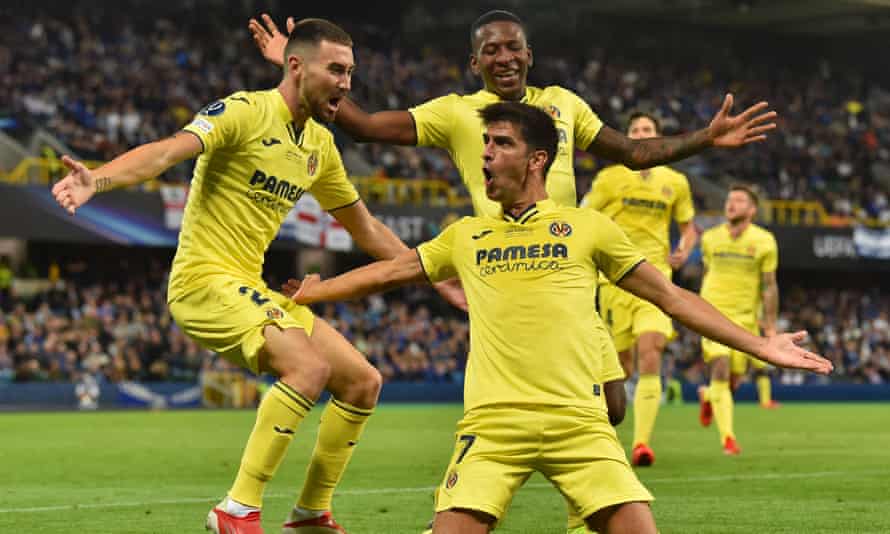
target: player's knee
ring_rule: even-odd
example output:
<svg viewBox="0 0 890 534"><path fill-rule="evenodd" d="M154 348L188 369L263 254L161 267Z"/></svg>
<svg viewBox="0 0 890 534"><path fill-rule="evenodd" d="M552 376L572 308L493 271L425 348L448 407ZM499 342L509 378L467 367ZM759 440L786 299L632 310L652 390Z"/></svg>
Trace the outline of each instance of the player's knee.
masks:
<svg viewBox="0 0 890 534"><path fill-rule="evenodd" d="M283 382L290 384L298 384L307 390L307 393L317 397L325 387L331 376L331 366L326 360L314 354L305 354L298 357L285 358L277 362L276 371Z"/></svg>
<svg viewBox="0 0 890 534"><path fill-rule="evenodd" d="M383 381L381 373L374 366L366 365L361 372L356 375L350 386L350 395L354 397L353 403L359 406L369 408L375 405L379 396L382 386Z"/></svg>

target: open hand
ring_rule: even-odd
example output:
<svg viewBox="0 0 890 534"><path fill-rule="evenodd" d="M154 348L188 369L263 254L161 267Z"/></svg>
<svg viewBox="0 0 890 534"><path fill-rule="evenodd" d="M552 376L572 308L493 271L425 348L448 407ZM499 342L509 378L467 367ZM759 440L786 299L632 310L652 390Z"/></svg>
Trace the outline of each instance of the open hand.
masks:
<svg viewBox="0 0 890 534"><path fill-rule="evenodd" d="M272 18L268 14L262 13L261 18L266 27L254 18L249 19L248 27L257 46L266 60L276 65L281 66L284 62L284 53L288 37L280 32ZM295 25L295 21L293 17L287 17L286 26L288 35L291 33Z"/></svg>
<svg viewBox="0 0 890 534"><path fill-rule="evenodd" d="M52 187L52 193L58 204L73 216L76 210L90 199L96 191L95 184L95 179L91 171L81 163L66 155L61 158L62 163L69 169L69 173Z"/></svg>
<svg viewBox="0 0 890 534"><path fill-rule="evenodd" d="M833 371L833 364L828 360L799 346L807 337L807 331L797 331L799 332L775 335L767 338L767 344L760 358L779 367L802 369L815 372L819 374L827 375Z"/></svg>
<svg viewBox="0 0 890 534"><path fill-rule="evenodd" d="M721 108L713 118L708 127L709 135L713 145L719 147L736 148L752 143L765 141L767 131L777 128L774 120L777 115L775 111L764 112L768 106L767 102L761 101L735 116L729 115L733 105L733 94L727 94Z"/></svg>

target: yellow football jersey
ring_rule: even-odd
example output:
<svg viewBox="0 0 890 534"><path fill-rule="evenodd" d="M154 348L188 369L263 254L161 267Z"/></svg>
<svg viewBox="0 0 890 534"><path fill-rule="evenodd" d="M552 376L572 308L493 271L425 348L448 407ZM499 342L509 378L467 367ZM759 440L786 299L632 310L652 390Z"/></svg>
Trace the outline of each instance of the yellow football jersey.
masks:
<svg viewBox="0 0 890 534"><path fill-rule="evenodd" d="M706 270L701 289L701 296L730 318L739 323L755 322L759 315L762 302L762 274L776 271L778 264L778 253L776 241L772 233L762 227L752 224L737 238L733 239L726 223L707 230L703 235L701 242L703 260Z"/></svg>
<svg viewBox="0 0 890 534"><path fill-rule="evenodd" d="M529 207L519 218L502 213L497 217L466 217L451 225L435 239L417 247L424 270L433 283L459 275L468 300L470 323L470 349L465 384L465 410L496 404L529 404L571 406L606 410L601 384L622 376L607 375L606 363L616 352L607 331L596 310L593 295L598 269L616 282L644 260L617 225L597 211L570 207L559 207L549 198Z"/></svg>
<svg viewBox="0 0 890 534"><path fill-rule="evenodd" d="M332 135L324 126L309 118L300 130L295 124L286 103L277 89L254 92L239 92L205 107L184 130L197 136L203 144L203 152L197 159L170 277L169 298L187 289L190 284L200 284L203 276L210 274L226 274L250 280L260 280L265 252L286 216L304 192L309 191L327 211L357 202L359 196L348 179Z"/></svg>
<svg viewBox="0 0 890 534"><path fill-rule="evenodd" d="M591 189L582 200L581 206L594 208L609 216L625 231L633 244L640 249L649 261L667 276L671 277L671 270L667 261L670 250L669 232L672 219L679 223L690 221L694 216L694 208L687 178L682 174L666 166L654 167L645 175L621 165L614 165L604 169L597 174Z"/></svg>
<svg viewBox="0 0 890 534"><path fill-rule="evenodd" d="M469 95L451 94L431 100L410 110L414 118L419 146L432 146L442 148L449 152L472 198L475 215L499 216L500 205L488 199L486 195L482 170L484 144L482 140L483 126L477 112L488 105L500 101L500 96L485 90ZM560 206L575 206L577 201L573 163L573 153L575 148L586 150L604 125L587 103L569 90L556 86L550 86L545 88L528 87L525 96L521 102L541 108L553 117L557 127L559 138L559 151L547 177L546 186L549 197Z"/></svg>

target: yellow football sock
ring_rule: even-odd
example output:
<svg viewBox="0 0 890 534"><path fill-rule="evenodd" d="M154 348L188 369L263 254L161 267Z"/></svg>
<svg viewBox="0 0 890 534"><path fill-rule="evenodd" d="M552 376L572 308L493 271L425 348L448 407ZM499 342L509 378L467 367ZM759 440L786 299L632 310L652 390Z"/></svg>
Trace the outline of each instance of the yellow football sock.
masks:
<svg viewBox="0 0 890 534"><path fill-rule="evenodd" d="M760 406L768 406L771 402L771 381L769 376L762 375L757 377L756 382L759 398Z"/></svg>
<svg viewBox="0 0 890 534"><path fill-rule="evenodd" d="M721 444L728 437L735 437L733 429L733 415L734 403L729 381L712 380L710 387L710 395L713 411L720 437Z"/></svg>
<svg viewBox="0 0 890 534"><path fill-rule="evenodd" d="M701 399L705 401L706 402L710 402L711 399L710 394L710 390L709 386L704 386L700 388L701 394Z"/></svg>
<svg viewBox="0 0 890 534"><path fill-rule="evenodd" d="M257 411L256 422L246 445L239 470L229 495L235 502L254 507L261 507L263 493L266 482L272 478L285 455L297 428L313 406L314 402L282 382L275 382L263 399Z"/></svg>
<svg viewBox="0 0 890 534"><path fill-rule="evenodd" d="M322 414L317 441L307 473L302 492L297 505L305 510L330 510L333 493L354 451L368 418L373 410L357 408L332 397Z"/></svg>
<svg viewBox="0 0 890 534"><path fill-rule="evenodd" d="M649 444L660 404L662 391L661 379L659 375L647 374L640 375L636 389L634 401L634 432L633 445L642 444Z"/></svg>

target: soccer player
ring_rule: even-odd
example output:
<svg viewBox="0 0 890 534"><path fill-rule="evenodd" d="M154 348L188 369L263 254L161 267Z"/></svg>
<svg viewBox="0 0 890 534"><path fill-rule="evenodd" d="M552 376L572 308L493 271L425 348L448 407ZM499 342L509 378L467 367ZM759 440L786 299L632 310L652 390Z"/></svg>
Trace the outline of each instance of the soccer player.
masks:
<svg viewBox="0 0 890 534"><path fill-rule="evenodd" d="M590 190L580 205L592 207L611 217L644 254L648 262L670 279L672 270L682 266L697 241L698 233L693 222L694 210L688 181L684 175L665 166L635 171L623 165L614 165L599 171ZM675 336L671 319L654 305L604 281L599 292L600 312L606 321L628 379L634 375L634 348L639 368L639 378L634 397L634 434L631 460L635 466L649 466L656 460L650 442L662 396L661 367L662 353L667 342ZM660 135L659 124L654 115L638 112L630 116L627 135L632 139L654 138ZM670 251L669 232L672 219L677 222L681 239L674 251Z"/></svg>
<svg viewBox="0 0 890 534"><path fill-rule="evenodd" d="M753 333L758 333L758 316L762 313L763 333L767 336L775 336L779 301L776 277L778 254L776 241L771 232L753 223L757 210L758 198L754 190L746 185L739 184L731 187L724 206L726 222L705 232L701 244L703 261L706 269L700 295L742 328ZM700 418L703 425L708 426L711 421L711 414L715 417L724 454L736 455L741 452L733 428L733 392L749 364L756 372L758 389L762 389L761 404L768 403L770 382L765 363L748 355L745 351L736 350L717 341L702 337L703 358L710 366L710 387L700 389L701 412Z"/></svg>
<svg viewBox="0 0 890 534"><path fill-rule="evenodd" d="M170 138L140 146L91 171L67 156L62 160L71 172L52 188L57 202L72 214L98 192L151 179L183 160L198 157L169 283L168 300L172 316L186 333L205 347L254 372L271 372L279 378L262 401L235 480L225 499L208 514L207 527L219 534L261 534L260 512L265 484L273 477L301 423L325 387L333 394L321 417L317 441L298 503L290 512L282 533L345 533L330 514L332 496L377 401L381 383L380 373L328 323L266 286L261 277L264 254L296 200L307 190L348 230L361 248L377 258L391 258L408 249L387 227L372 217L349 181L330 132L320 122L331 122L350 87L354 63L351 37L337 25L317 18L297 22L286 46L284 75L276 89L253 92L239 92L206 106L183 131Z"/></svg>
<svg viewBox="0 0 890 534"><path fill-rule="evenodd" d="M766 102L757 103L738 115L731 116L732 95L727 95L722 106L708 127L689 134L655 139L632 139L603 124L587 103L571 91L558 86L534 87L527 84L528 69L534 64L525 26L519 17L507 11L495 10L481 15L470 27L470 66L474 74L482 78L484 89L469 95L452 94L433 99L409 110L398 110L367 113L348 98L343 100L335 123L359 141L439 147L449 152L472 199L475 215L494 215L499 213L500 206L486 197L484 177L478 165L484 149L481 139L482 127L477 111L491 103L502 101L518 101L542 108L555 119L559 136L559 150L551 164L547 182L547 194L558 206L575 206L577 201L573 162L574 149L579 148L634 169L645 169L685 158L712 146L734 148L764 140L767 132L775 127L775 112L765 112ZM258 47L268 61L280 65L286 40L269 15L262 14L264 25L254 19L249 20L249 28ZM581 518L570 510L569 525L571 530L582 526ZM294 21L289 18L286 24L289 33Z"/></svg>
<svg viewBox="0 0 890 534"><path fill-rule="evenodd" d="M515 493L535 470L547 477L582 515L589 527L603 533L656 533L654 520L647 503L653 499L636 477L608 420L602 394L602 356L602 352L615 349L591 299L599 270L625 290L651 301L692 329L775 364L829 373L832 363L795 345L804 339L806 332L761 338L735 325L696 295L673 285L660 271L648 263L614 222L596 210L559 206L547 196L545 177L558 151L558 132L551 117L537 107L506 101L486 106L480 113L485 128L483 172L487 197L501 206L497 214L464 218L446 228L438 237L388 261L380 261L322 282L315 276L287 282L284 292L300 303L351 299L406 284L460 277L467 296L471 329L471 343L464 393L465 417L459 422L454 454L437 494L434 534L474 534L488 532L503 514Z"/></svg>
<svg viewBox="0 0 890 534"><path fill-rule="evenodd" d="M527 84L528 69L533 65L533 56L523 21L513 13L497 10L483 14L472 24L470 35L470 66L474 74L482 78L485 88L471 95L452 94L434 99L409 110L385 111L368 114L348 98L343 100L335 123L358 140L396 144L440 147L449 152L471 196L475 214L496 214L500 207L486 197L484 179L478 164L484 148L479 138L483 129L477 111L488 104L500 101L519 101L542 108L555 119L559 134L559 150L547 180L547 193L559 206L576 206L576 198L573 158L574 149L578 148L634 169L646 169L688 157L709 147L738 147L764 140L766 132L774 128L775 112L765 112L766 102L758 103L736 116L729 115L734 100L729 94L708 127L688 134L654 139L629 137L603 124L587 103L571 91L558 86L534 87ZM268 15L262 14L264 25L251 18L249 28L264 57L276 64L281 64L285 39ZM288 19L287 26L289 32L294 19Z"/></svg>

